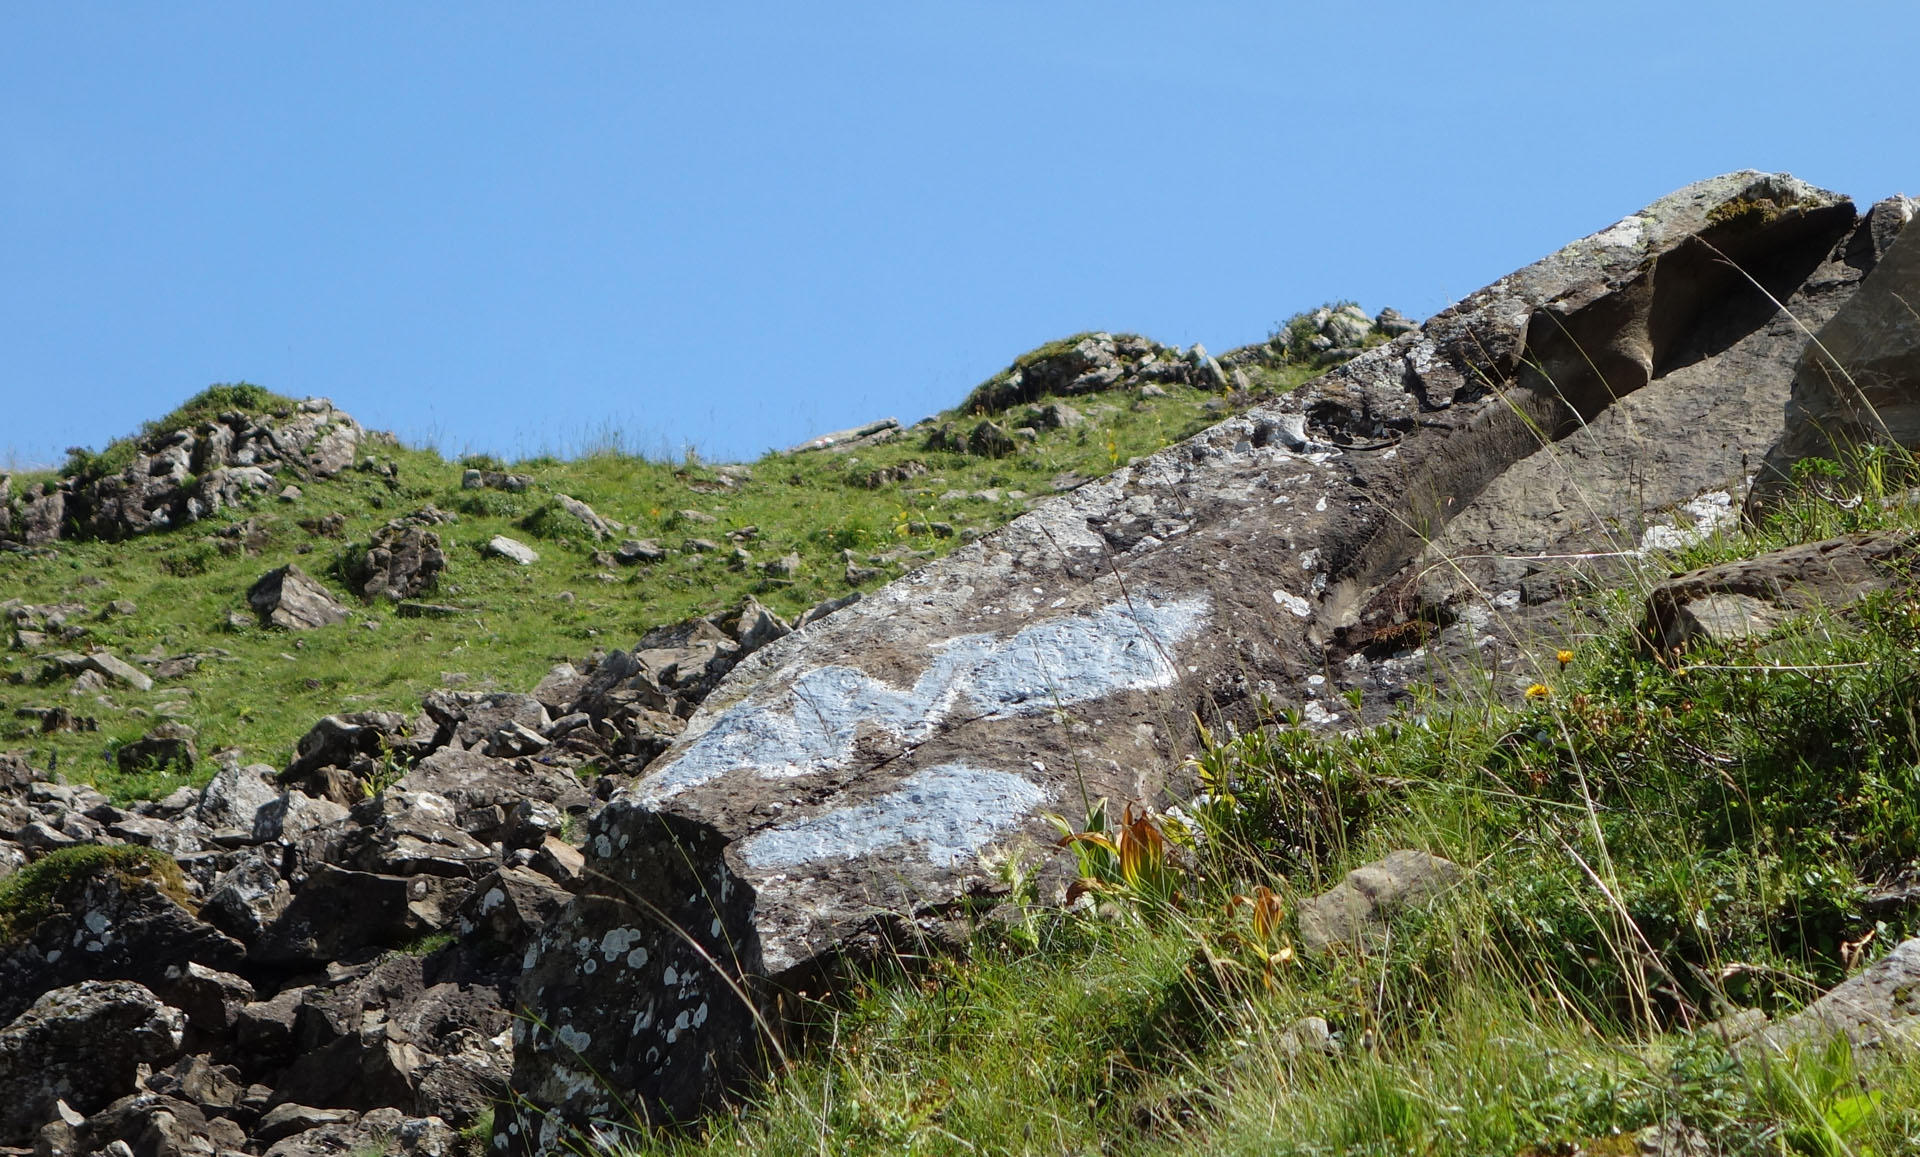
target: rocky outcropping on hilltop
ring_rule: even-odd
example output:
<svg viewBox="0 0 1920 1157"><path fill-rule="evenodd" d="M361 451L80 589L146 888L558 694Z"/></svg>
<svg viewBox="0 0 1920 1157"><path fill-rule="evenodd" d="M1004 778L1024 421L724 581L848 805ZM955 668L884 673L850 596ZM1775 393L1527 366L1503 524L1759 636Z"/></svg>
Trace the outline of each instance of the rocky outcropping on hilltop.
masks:
<svg viewBox="0 0 1920 1157"><path fill-rule="evenodd" d="M279 491L292 480L331 477L352 464L365 431L325 399L306 399L276 418L233 410L191 427L167 430L138 440L127 466L104 474L81 473L13 495L10 480L0 475L0 540L35 546L66 538L121 539L198 521L218 511Z"/></svg>

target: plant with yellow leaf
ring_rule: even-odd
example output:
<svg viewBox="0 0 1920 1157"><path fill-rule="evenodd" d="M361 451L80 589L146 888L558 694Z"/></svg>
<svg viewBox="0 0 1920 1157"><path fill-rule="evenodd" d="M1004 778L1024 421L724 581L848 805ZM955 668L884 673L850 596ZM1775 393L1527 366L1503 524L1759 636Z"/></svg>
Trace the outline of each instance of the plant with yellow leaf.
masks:
<svg viewBox="0 0 1920 1157"><path fill-rule="evenodd" d="M1073 851L1079 872L1066 897L1070 906L1085 894L1127 901L1153 912L1177 906L1185 870L1176 863L1170 834L1179 837L1177 821L1156 819L1147 809L1126 803L1119 823L1109 830L1108 802L1103 798L1090 809L1085 826L1077 832L1065 818L1054 814L1046 818L1063 833L1057 846Z"/></svg>

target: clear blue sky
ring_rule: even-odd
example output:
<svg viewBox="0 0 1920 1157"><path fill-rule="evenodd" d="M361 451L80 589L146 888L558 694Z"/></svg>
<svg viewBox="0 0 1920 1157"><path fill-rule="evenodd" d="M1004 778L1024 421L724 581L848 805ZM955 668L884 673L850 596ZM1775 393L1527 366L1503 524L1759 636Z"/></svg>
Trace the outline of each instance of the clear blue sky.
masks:
<svg viewBox="0 0 1920 1157"><path fill-rule="evenodd" d="M1219 350L1263 338L1277 318L1335 297L1422 315L1688 181L1735 168L1782 169L1865 201L1920 187L1913 76L1916 8L1911 3L1109 4L1025 2L970 4L10 4L0 28L0 464L54 463L68 444L99 446L213 382L247 379L286 393L327 395L364 421L447 451L565 452L614 430L635 448L736 459L885 414L911 420L944 407L1025 348L1080 329L1130 330Z"/></svg>

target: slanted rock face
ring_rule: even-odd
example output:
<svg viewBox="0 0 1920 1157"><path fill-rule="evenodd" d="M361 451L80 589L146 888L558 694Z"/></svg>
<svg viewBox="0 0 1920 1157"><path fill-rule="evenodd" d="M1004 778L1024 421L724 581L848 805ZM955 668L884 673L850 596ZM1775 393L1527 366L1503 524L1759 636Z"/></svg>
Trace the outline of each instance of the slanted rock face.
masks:
<svg viewBox="0 0 1920 1157"><path fill-rule="evenodd" d="M1806 346L1795 367L1786 416L1786 433L1768 453L1748 503L1749 514L1761 514L1790 483L1793 465L1809 457L1823 457L1849 464L1862 449L1874 443L1920 449L1920 318L1914 303L1920 300L1920 240L1903 228L1915 213L1915 202L1897 197L1874 208L1866 241L1884 254L1858 290Z"/></svg>
<svg viewBox="0 0 1920 1157"><path fill-rule="evenodd" d="M1189 750L1193 714L1253 721L1260 698L1303 706L1309 722L1335 726L1351 714L1335 683L1367 687L1377 712L1428 666L1414 636L1395 653L1367 623L1418 599L1420 555L1453 518L1555 440L1589 429L1623 399L1770 324L1772 304L1726 262L1748 269L1783 301L1823 269L1840 297L1856 278L1830 261L1858 225L1849 201L1785 177L1743 172L1697 184L1492 285L1409 333L1293 393L1041 506L998 532L743 660L690 718L681 738L592 822L583 891L528 950L514 1084L535 1106L501 1116L507 1144L542 1149L620 1097L657 1119L686 1120L754 1066L772 997L959 905L983 885L982 853L1050 840L1043 812L1079 813L1084 799L1154 797ZM1696 466L1692 492L1726 483L1724 471Z"/></svg>

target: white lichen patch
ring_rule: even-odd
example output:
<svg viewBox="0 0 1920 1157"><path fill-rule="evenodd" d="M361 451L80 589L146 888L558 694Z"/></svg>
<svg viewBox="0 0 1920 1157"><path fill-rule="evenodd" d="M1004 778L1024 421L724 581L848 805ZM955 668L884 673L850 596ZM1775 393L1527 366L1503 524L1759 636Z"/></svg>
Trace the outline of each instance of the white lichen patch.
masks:
<svg viewBox="0 0 1920 1157"><path fill-rule="evenodd" d="M640 931L631 927L622 926L610 930L602 936L599 947L605 961L610 962L627 953L644 937Z"/></svg>

